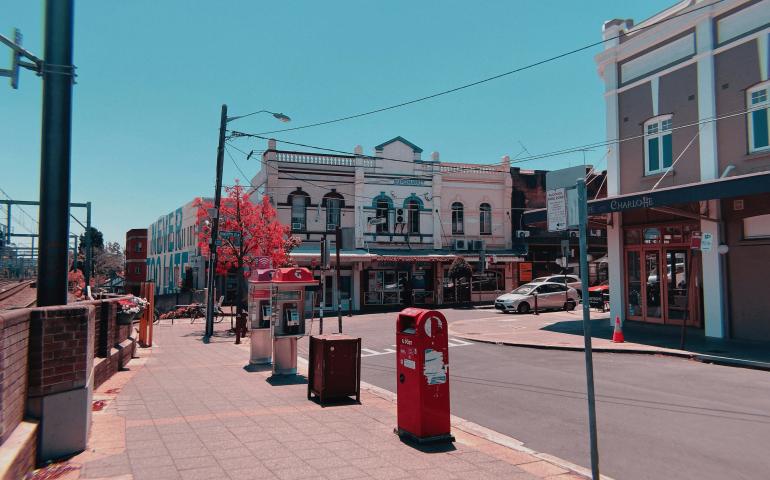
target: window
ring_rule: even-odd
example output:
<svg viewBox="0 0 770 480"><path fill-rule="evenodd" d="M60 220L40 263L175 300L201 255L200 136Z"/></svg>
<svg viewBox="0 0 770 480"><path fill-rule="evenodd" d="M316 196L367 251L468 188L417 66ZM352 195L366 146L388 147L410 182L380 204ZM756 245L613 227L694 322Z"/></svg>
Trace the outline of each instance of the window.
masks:
<svg viewBox="0 0 770 480"><path fill-rule="evenodd" d="M464 219L463 204L459 202L455 202L451 204L452 233L453 235L464 234Z"/></svg>
<svg viewBox="0 0 770 480"><path fill-rule="evenodd" d="M140 274L141 272L140 268L139 266L135 266L134 271L135 274Z"/></svg>
<svg viewBox="0 0 770 480"><path fill-rule="evenodd" d="M333 192L326 195L323 201L326 208L326 228L330 230L335 228L341 225L341 217L342 199L339 194Z"/></svg>
<svg viewBox="0 0 770 480"><path fill-rule="evenodd" d="M480 235L491 235L492 231L491 206L487 203L482 203L480 206L479 218L480 226Z"/></svg>
<svg viewBox="0 0 770 480"><path fill-rule="evenodd" d="M381 199L376 202L376 218L383 218L384 222L376 224L376 233L385 233L389 232L390 203L386 199Z"/></svg>
<svg viewBox="0 0 770 480"><path fill-rule="evenodd" d="M408 233L411 234L420 234L420 205L418 201L414 200L409 200L406 205L407 211Z"/></svg>
<svg viewBox="0 0 770 480"><path fill-rule="evenodd" d="M135 252L139 253L142 252L142 248L143 248L142 242L137 242L135 248Z"/></svg>
<svg viewBox="0 0 770 480"><path fill-rule="evenodd" d="M749 152L763 151L770 149L770 102L767 100L770 95L770 82L764 82L764 83L752 88L747 91L748 115L749 139Z"/></svg>
<svg viewBox="0 0 770 480"><path fill-rule="evenodd" d="M291 229L293 232L306 230L306 217L307 195L300 193L291 194L290 200L291 208Z"/></svg>
<svg viewBox="0 0 770 480"><path fill-rule="evenodd" d="M672 119L671 115L667 115L648 120L644 125L645 155L645 175L648 175L661 172L672 166Z"/></svg>
<svg viewBox="0 0 770 480"><path fill-rule="evenodd" d="M765 239L770 238L770 214L767 214L744 218L743 221L743 237L745 240L760 239Z"/></svg>

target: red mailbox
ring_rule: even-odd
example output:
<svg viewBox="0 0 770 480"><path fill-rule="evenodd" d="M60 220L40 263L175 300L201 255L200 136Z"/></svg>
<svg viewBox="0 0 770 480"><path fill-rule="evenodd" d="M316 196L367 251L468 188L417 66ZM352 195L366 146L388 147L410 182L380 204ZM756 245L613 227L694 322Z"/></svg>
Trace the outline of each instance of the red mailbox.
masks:
<svg viewBox="0 0 770 480"><path fill-rule="evenodd" d="M414 440L420 443L451 442L455 438L451 435L450 416L450 401L448 365L448 325L445 317L440 312L417 308L406 308L400 312L397 322L397 410L398 426L396 432L400 437Z"/></svg>

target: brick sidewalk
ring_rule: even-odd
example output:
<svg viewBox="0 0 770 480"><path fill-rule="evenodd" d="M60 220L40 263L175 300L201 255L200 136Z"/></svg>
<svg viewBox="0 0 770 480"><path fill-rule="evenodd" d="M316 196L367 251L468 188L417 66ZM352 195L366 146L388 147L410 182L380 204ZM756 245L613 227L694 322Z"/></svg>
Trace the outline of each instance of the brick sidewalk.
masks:
<svg viewBox="0 0 770 480"><path fill-rule="evenodd" d="M202 325L155 326L156 345L130 364L131 371L118 373L95 393L95 409L89 450L51 469L72 470L57 478L109 479L289 479L312 478L344 479L351 478L392 479L402 478L439 479L509 478L514 479L578 479L585 478L524 451L509 448L457 428L452 431L458 439L451 450L423 452L401 442L392 432L396 423L394 402L368 391L362 391L361 405L330 406L325 409L306 399L306 383L278 384L269 381L270 371L246 372L248 352L220 330L210 345L201 344Z"/></svg>

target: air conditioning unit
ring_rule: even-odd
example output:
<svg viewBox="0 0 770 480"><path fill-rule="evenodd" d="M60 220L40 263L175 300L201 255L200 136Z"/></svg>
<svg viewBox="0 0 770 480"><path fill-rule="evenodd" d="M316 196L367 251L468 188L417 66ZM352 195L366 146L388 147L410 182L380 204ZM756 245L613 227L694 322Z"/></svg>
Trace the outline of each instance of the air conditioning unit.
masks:
<svg viewBox="0 0 770 480"><path fill-rule="evenodd" d="M327 231L335 231L337 227L337 225L333 223L330 223L326 225Z"/></svg>
<svg viewBox="0 0 770 480"><path fill-rule="evenodd" d="M570 231L569 234L570 238L579 238L579 232L577 231Z"/></svg>
<svg viewBox="0 0 770 480"><path fill-rule="evenodd" d="M597 237L601 237L602 235L603 230L601 229L592 229L589 231L590 235L590 236Z"/></svg>
<svg viewBox="0 0 770 480"><path fill-rule="evenodd" d="M530 232L527 230L517 230L516 233L516 237L519 238L527 238L530 236Z"/></svg>
<svg viewBox="0 0 770 480"><path fill-rule="evenodd" d="M397 208L395 211L395 220L396 224L405 224L406 222L405 210L402 208Z"/></svg>
<svg viewBox="0 0 770 480"><path fill-rule="evenodd" d="M454 239L453 244L453 250L460 251L467 251L468 249L468 241L464 239Z"/></svg>
<svg viewBox="0 0 770 480"><path fill-rule="evenodd" d="M291 229L294 231L299 231L303 230L303 224L301 223L292 223L291 225Z"/></svg>
<svg viewBox="0 0 770 480"><path fill-rule="evenodd" d="M472 250L476 251L480 251L485 250L485 241L483 240L473 240L472 243Z"/></svg>

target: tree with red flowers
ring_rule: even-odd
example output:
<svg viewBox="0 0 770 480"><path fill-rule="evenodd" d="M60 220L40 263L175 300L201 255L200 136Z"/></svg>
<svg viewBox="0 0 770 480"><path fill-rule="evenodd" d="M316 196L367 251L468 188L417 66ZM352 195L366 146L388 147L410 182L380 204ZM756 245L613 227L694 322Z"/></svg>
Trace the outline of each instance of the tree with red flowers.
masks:
<svg viewBox="0 0 770 480"><path fill-rule="evenodd" d="M289 261L289 255L292 249L301 243L300 239L289 235L290 229L278 220L275 208L271 205L268 197L264 196L259 204L252 202L244 187L236 181L235 185L225 189L227 196L221 200L219 215L219 244L217 248L217 263L215 267L216 274L226 274L234 271L239 273L237 311L239 319L243 309L244 283L242 277L248 277L251 271L256 269L259 257L271 257L273 267L286 265ZM199 200L196 203L199 228L199 246L203 255L208 255L211 241L211 229L208 223L209 217L208 211L213 208L212 202Z"/></svg>

